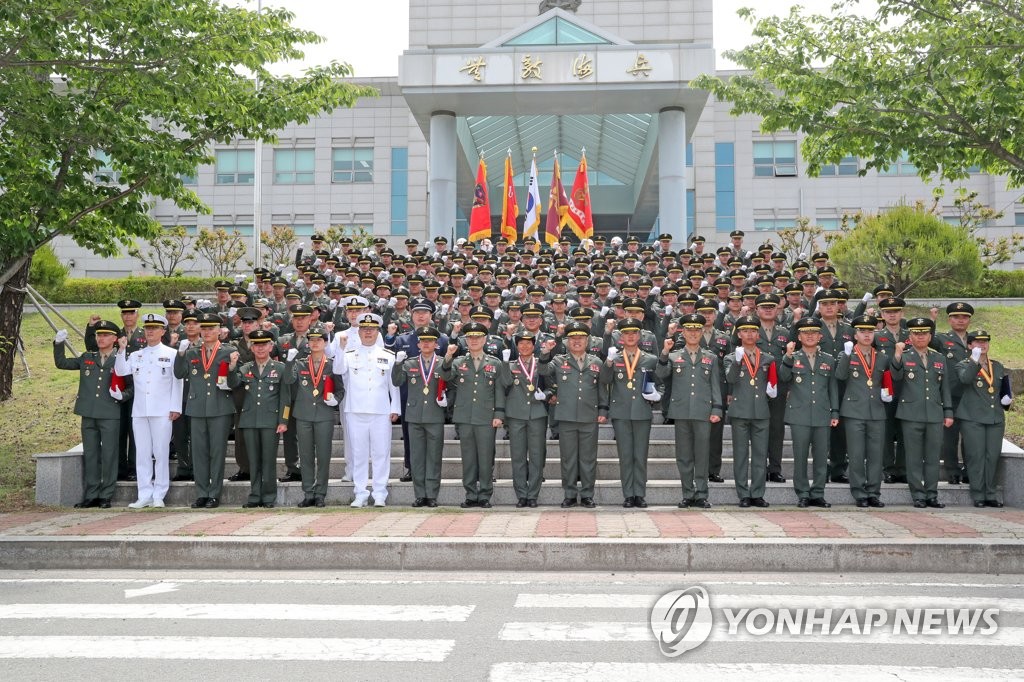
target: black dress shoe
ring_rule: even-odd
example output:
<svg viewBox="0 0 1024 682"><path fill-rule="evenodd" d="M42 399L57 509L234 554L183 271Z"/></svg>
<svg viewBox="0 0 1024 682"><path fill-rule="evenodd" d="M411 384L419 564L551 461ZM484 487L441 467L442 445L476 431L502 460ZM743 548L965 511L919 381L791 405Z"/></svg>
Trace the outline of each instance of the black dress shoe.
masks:
<svg viewBox="0 0 1024 682"><path fill-rule="evenodd" d="M416 498L411 505L411 506L415 508L419 508L424 506L426 502L426 498Z"/></svg>
<svg viewBox="0 0 1024 682"><path fill-rule="evenodd" d="M829 508L832 506L825 499L821 498L812 498L808 500L808 505L813 507L824 508Z"/></svg>
<svg viewBox="0 0 1024 682"><path fill-rule="evenodd" d="M869 504L867 498L861 498L856 500L856 507L861 508L868 508Z"/></svg>
<svg viewBox="0 0 1024 682"><path fill-rule="evenodd" d="M171 478L171 481L176 482L190 482L194 480L194 478L192 475L182 474L178 474Z"/></svg>
<svg viewBox="0 0 1024 682"><path fill-rule="evenodd" d="M577 506L577 498L566 498L560 504L561 508L569 508Z"/></svg>
<svg viewBox="0 0 1024 682"><path fill-rule="evenodd" d="M591 497L582 497L580 503L582 507L589 508L595 508L596 504Z"/></svg>
<svg viewBox="0 0 1024 682"><path fill-rule="evenodd" d="M526 508L527 506L527 502L526 498L518 498L516 505L515 504L516 508Z"/></svg>
<svg viewBox="0 0 1024 682"><path fill-rule="evenodd" d="M528 499L527 502L527 506L530 508L537 508L538 504L537 505L537 500L533 499Z"/></svg>
<svg viewBox="0 0 1024 682"><path fill-rule="evenodd" d="M690 507L691 501L687 499L682 499L677 505L677 507L681 509L686 509Z"/></svg>
<svg viewBox="0 0 1024 682"><path fill-rule="evenodd" d="M924 500L914 500L913 503L913 507L915 508L922 509L926 507L926 504Z"/></svg>
<svg viewBox="0 0 1024 682"><path fill-rule="evenodd" d="M250 476L249 472L238 471L226 480L234 482L243 481L250 481Z"/></svg>
<svg viewBox="0 0 1024 682"><path fill-rule="evenodd" d="M708 500L704 499L700 500L693 500L689 506L704 509L709 509L713 506Z"/></svg>
<svg viewBox="0 0 1024 682"><path fill-rule="evenodd" d="M949 477L948 483L952 485L959 485L961 482L961 478L959 474L954 474Z"/></svg>
<svg viewBox="0 0 1024 682"><path fill-rule="evenodd" d="M738 506L741 508L748 508L752 505L749 497L744 497L739 500Z"/></svg>
<svg viewBox="0 0 1024 682"><path fill-rule="evenodd" d="M757 498L751 498L750 503L751 501L751 506L761 508L766 508L770 506L768 502L762 497Z"/></svg>
<svg viewBox="0 0 1024 682"><path fill-rule="evenodd" d="M893 474L886 473L883 478L883 482L887 484L892 484L896 483L896 478Z"/></svg>
<svg viewBox="0 0 1024 682"><path fill-rule="evenodd" d="M242 505L242 509L261 508L263 505L260 503L251 503L247 502Z"/></svg>
<svg viewBox="0 0 1024 682"><path fill-rule="evenodd" d="M849 480L848 476L844 474L839 474L841 475L834 476L830 478L830 482L848 484Z"/></svg>
<svg viewBox="0 0 1024 682"><path fill-rule="evenodd" d="M473 508L478 506L478 502L474 500L469 500L467 499L460 503L460 507L465 509L466 508Z"/></svg>
<svg viewBox="0 0 1024 682"><path fill-rule="evenodd" d="M478 507L487 509L492 508L492 503L488 500L482 500L484 501L479 501L477 504Z"/></svg>
<svg viewBox="0 0 1024 682"><path fill-rule="evenodd" d="M969 477L966 469L962 469L960 473L960 478L962 483L965 484L969 484Z"/></svg>
<svg viewBox="0 0 1024 682"><path fill-rule="evenodd" d="M435 498L425 498L425 505L429 508L435 508L439 505L438 504Z"/></svg>
<svg viewBox="0 0 1024 682"><path fill-rule="evenodd" d="M711 474L707 477L709 482L718 483L724 483L724 478L717 474Z"/></svg>
<svg viewBox="0 0 1024 682"><path fill-rule="evenodd" d="M810 505L807 498L800 498L798 501L796 506L799 508L806 508Z"/></svg>
<svg viewBox="0 0 1024 682"><path fill-rule="evenodd" d="M301 482L302 478L300 472L290 472L278 478L278 482L284 483L293 482Z"/></svg>
<svg viewBox="0 0 1024 682"><path fill-rule="evenodd" d="M271 509L275 507L275 503L266 503L262 505L262 507L267 509Z"/></svg>
<svg viewBox="0 0 1024 682"><path fill-rule="evenodd" d="M314 506L317 508L324 508L326 505L325 497L320 495L316 495L314 499Z"/></svg>
<svg viewBox="0 0 1024 682"><path fill-rule="evenodd" d="M634 508L635 506L633 497L626 497L622 505L623 508Z"/></svg>
<svg viewBox="0 0 1024 682"><path fill-rule="evenodd" d="M134 474L128 474L125 478L124 480L131 482L136 482L138 477Z"/></svg>
<svg viewBox="0 0 1024 682"><path fill-rule="evenodd" d="M207 502L209 498L201 497L203 498L199 498L190 505L191 508L196 509L201 508L205 508Z"/></svg>
<svg viewBox="0 0 1024 682"><path fill-rule="evenodd" d="M86 499L74 505L74 508L82 509L83 508L92 508L98 506L98 500L94 499Z"/></svg>
<svg viewBox="0 0 1024 682"><path fill-rule="evenodd" d="M940 502L936 499L930 499L926 501L926 506L930 508L944 508L945 504Z"/></svg>
<svg viewBox="0 0 1024 682"><path fill-rule="evenodd" d="M772 472L767 475L767 482L786 483L786 479L781 473L777 472Z"/></svg>
<svg viewBox="0 0 1024 682"><path fill-rule="evenodd" d="M219 500L216 498L207 498L206 502L204 506L208 509L219 508Z"/></svg>
<svg viewBox="0 0 1024 682"><path fill-rule="evenodd" d="M314 506L314 499L310 497L305 498L296 505L300 508L306 508Z"/></svg>
<svg viewBox="0 0 1024 682"><path fill-rule="evenodd" d="M634 503L637 508L647 508L648 504L643 496L634 496Z"/></svg>
<svg viewBox="0 0 1024 682"><path fill-rule="evenodd" d="M102 498L96 501L98 502L97 507L103 509L107 509L111 508L111 500L108 498Z"/></svg>
<svg viewBox="0 0 1024 682"><path fill-rule="evenodd" d="M996 508L1003 508L1005 504L996 500L988 500L984 503L989 507Z"/></svg>
<svg viewBox="0 0 1024 682"><path fill-rule="evenodd" d="M900 475L894 477L894 482L900 484L908 484L908 480L906 475Z"/></svg>
<svg viewBox="0 0 1024 682"><path fill-rule="evenodd" d="M868 503L869 507L874 508L884 508L885 504L877 497L868 497Z"/></svg>
<svg viewBox="0 0 1024 682"><path fill-rule="evenodd" d="M982 501L978 500L980 501L974 501L973 506L976 508L983 508L988 506L986 501Z"/></svg>
<svg viewBox="0 0 1024 682"><path fill-rule="evenodd" d="M403 475L399 477L399 482L411 482L412 480L411 471L408 469L406 469Z"/></svg>
<svg viewBox="0 0 1024 682"><path fill-rule="evenodd" d="M556 432L552 432L550 438L550 440L555 440L555 441L559 440L559 434Z"/></svg>

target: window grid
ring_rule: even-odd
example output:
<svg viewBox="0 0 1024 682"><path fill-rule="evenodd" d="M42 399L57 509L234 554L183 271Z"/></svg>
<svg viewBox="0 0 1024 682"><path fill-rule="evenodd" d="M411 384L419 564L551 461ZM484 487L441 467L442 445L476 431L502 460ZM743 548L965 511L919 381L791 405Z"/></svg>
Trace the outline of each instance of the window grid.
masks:
<svg viewBox="0 0 1024 682"><path fill-rule="evenodd" d="M788 141L758 141L753 143L754 177L793 177L797 176L796 155L796 140Z"/></svg>
<svg viewBox="0 0 1024 682"><path fill-rule="evenodd" d="M250 185L254 183L254 150L217 150L215 154L216 172L216 184L222 185L227 184Z"/></svg>
<svg viewBox="0 0 1024 682"><path fill-rule="evenodd" d="M373 148L335 148L332 152L332 183L372 183L374 167Z"/></svg>
<svg viewBox="0 0 1024 682"><path fill-rule="evenodd" d="M314 149L276 149L274 153L274 184L314 184Z"/></svg>
<svg viewBox="0 0 1024 682"><path fill-rule="evenodd" d="M832 176L847 177L856 177L859 170L859 159L855 156L847 156L842 158L838 164L825 164L821 166L820 177Z"/></svg>

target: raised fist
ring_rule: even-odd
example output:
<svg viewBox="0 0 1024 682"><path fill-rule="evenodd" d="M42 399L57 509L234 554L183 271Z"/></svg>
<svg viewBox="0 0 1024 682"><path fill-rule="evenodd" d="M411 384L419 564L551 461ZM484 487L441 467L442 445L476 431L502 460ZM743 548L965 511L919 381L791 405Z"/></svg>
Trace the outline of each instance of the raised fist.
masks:
<svg viewBox="0 0 1024 682"><path fill-rule="evenodd" d="M238 352L234 350L229 356L230 364L232 367L236 365L238 360L240 356Z"/></svg>
<svg viewBox="0 0 1024 682"><path fill-rule="evenodd" d="M62 343L66 341L68 337L68 333L66 329L60 329L56 334L54 338L54 343Z"/></svg>
<svg viewBox="0 0 1024 682"><path fill-rule="evenodd" d="M337 345L339 350L343 350L347 345L348 335L344 333L335 336Z"/></svg>
<svg viewBox="0 0 1024 682"><path fill-rule="evenodd" d="M321 287L317 284L313 284L310 288L310 292L314 294L318 293L321 289Z"/></svg>
<svg viewBox="0 0 1024 682"><path fill-rule="evenodd" d="M506 348L501 351L501 356L503 361L507 362L510 360L511 356L511 350Z"/></svg>
<svg viewBox="0 0 1024 682"><path fill-rule="evenodd" d="M97 323L101 321L101 316L97 314L92 314L89 318L87 325L89 326L93 326Z"/></svg>
<svg viewBox="0 0 1024 682"><path fill-rule="evenodd" d="M662 350L662 355L667 355L671 351L674 346L674 340L670 337L665 339Z"/></svg>
<svg viewBox="0 0 1024 682"><path fill-rule="evenodd" d="M982 349L979 347L974 347L971 352L971 358L974 363L979 363L981 358L982 353Z"/></svg>
<svg viewBox="0 0 1024 682"><path fill-rule="evenodd" d="M615 319L610 319L605 322L605 334L611 333L615 329L616 323Z"/></svg>
<svg viewBox="0 0 1024 682"><path fill-rule="evenodd" d="M287 351L286 357L286 361L290 362L294 361L298 354L298 349L292 348Z"/></svg>
<svg viewBox="0 0 1024 682"><path fill-rule="evenodd" d="M650 289L650 294L655 296L660 295L661 291L660 287L655 286Z"/></svg>
<svg viewBox="0 0 1024 682"><path fill-rule="evenodd" d="M618 295L619 292L615 289L613 288L609 291L607 299L611 300L615 299Z"/></svg>
<svg viewBox="0 0 1024 682"><path fill-rule="evenodd" d="M615 361L619 356L619 350L615 347L611 347L607 354L607 361L611 363Z"/></svg>
<svg viewBox="0 0 1024 682"><path fill-rule="evenodd" d="M791 355L795 352L796 348L796 343L791 341L786 344L786 355Z"/></svg>
<svg viewBox="0 0 1024 682"><path fill-rule="evenodd" d="M397 363L401 363L405 361L408 357L407 351L399 351L395 354L395 358Z"/></svg>
<svg viewBox="0 0 1024 682"><path fill-rule="evenodd" d="M237 309L233 307L232 307L228 309L226 314L228 318L234 318L237 314Z"/></svg>
<svg viewBox="0 0 1024 682"><path fill-rule="evenodd" d="M549 339L542 344L542 349L544 353L549 354L554 351L557 346L556 341Z"/></svg>
<svg viewBox="0 0 1024 682"><path fill-rule="evenodd" d="M844 353L849 356L852 355L853 350L854 346L853 342L848 341L844 343Z"/></svg>
<svg viewBox="0 0 1024 682"><path fill-rule="evenodd" d="M251 293L255 293L258 289L256 284L253 282L247 286L247 291Z"/></svg>
<svg viewBox="0 0 1024 682"><path fill-rule="evenodd" d="M862 302L866 303L872 299L873 297L873 293L871 292L867 292L863 295L862 300Z"/></svg>
<svg viewBox="0 0 1024 682"><path fill-rule="evenodd" d="M902 342L897 342L895 345L895 354L900 357L904 351L906 347L906 343Z"/></svg>
<svg viewBox="0 0 1024 682"><path fill-rule="evenodd" d="M745 356L744 348L738 346L735 351L735 358L736 362L742 362Z"/></svg>
<svg viewBox="0 0 1024 682"><path fill-rule="evenodd" d="M398 330L398 325L394 322L388 323L387 332L387 336L394 336Z"/></svg>
<svg viewBox="0 0 1024 682"><path fill-rule="evenodd" d="M117 341L117 344L120 351L124 351L126 349L128 341L127 337L123 335L120 335Z"/></svg>
<svg viewBox="0 0 1024 682"><path fill-rule="evenodd" d="M669 338L673 337L676 333L678 329L678 322L670 322L667 328L667 334Z"/></svg>
<svg viewBox="0 0 1024 682"><path fill-rule="evenodd" d="M178 350L179 354L183 354L190 347L190 343L189 339L185 338L180 341L178 345Z"/></svg>
<svg viewBox="0 0 1024 682"><path fill-rule="evenodd" d="M452 358L458 350L458 345L453 342L447 346L445 357L448 359Z"/></svg>

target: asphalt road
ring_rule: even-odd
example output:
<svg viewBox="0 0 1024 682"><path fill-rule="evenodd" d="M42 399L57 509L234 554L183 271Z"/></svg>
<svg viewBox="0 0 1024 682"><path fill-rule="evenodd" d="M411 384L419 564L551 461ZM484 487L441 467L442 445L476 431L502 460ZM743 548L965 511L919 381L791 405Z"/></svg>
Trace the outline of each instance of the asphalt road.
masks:
<svg viewBox="0 0 1024 682"><path fill-rule="evenodd" d="M1024 576L747 574L729 575L314 572L277 573L240 570L229 572L0 571L0 677L10 680L135 679L154 680L342 679L347 680L538 680L543 679L678 680L699 676L715 680L870 679L1024 679ZM663 654L650 624L651 608L664 593L700 586L709 594L712 624L707 642L672 659ZM951 618L974 620L974 634L949 634ZM825 624L794 627L783 618L799 618L815 613ZM688 628L675 628L694 641L703 622L699 616ZM920 633L893 632L899 618ZM839 635L832 632L844 616L847 624ZM872 617L875 627L863 632Z"/></svg>

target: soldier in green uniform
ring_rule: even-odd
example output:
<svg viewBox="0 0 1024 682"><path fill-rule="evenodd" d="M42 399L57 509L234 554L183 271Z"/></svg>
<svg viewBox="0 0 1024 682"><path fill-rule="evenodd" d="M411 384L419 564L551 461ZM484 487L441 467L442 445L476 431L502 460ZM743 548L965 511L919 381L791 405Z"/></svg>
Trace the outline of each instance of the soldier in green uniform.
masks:
<svg viewBox="0 0 1024 682"><path fill-rule="evenodd" d="M776 294L761 294L755 297L756 314L761 324L758 346L762 351L773 355L778 367L786 351L786 345L789 341L790 328L778 323L777 318L780 299ZM790 387L785 383L779 383L776 397L769 399L770 416L768 442L768 481L785 484L786 480L782 473L782 452L785 430L786 395Z"/></svg>
<svg viewBox="0 0 1024 682"><path fill-rule="evenodd" d="M843 293L833 288L825 288L815 294L815 315L821 319L822 341L818 344L821 350L838 360L842 351L847 343L852 343L854 339L854 329L841 317L839 307L846 297ZM851 483L848 474L848 457L845 428L837 428L830 431L829 466L829 481L836 483ZM838 384L838 396L841 403L843 400L844 385Z"/></svg>
<svg viewBox="0 0 1024 682"><path fill-rule="evenodd" d="M746 508L752 506L763 508L770 506L764 497L767 472L768 432L770 415L768 399L777 393L777 385L769 387L769 371L775 360L773 355L762 351L757 345L760 334L760 321L754 316L739 316L733 324L739 344L734 352L725 357L725 373L729 386L729 399L728 412L732 430L734 479L740 507Z"/></svg>
<svg viewBox="0 0 1024 682"><path fill-rule="evenodd" d="M599 415L599 410L608 408L600 401L599 380L601 369L601 358L586 351L590 330L584 325L573 321L565 327L565 343L568 353L551 356L557 344L553 339L545 342L540 360L540 374L549 380L549 389L554 393L554 419L558 422L561 463L561 474L564 496L561 506L565 508L576 506L577 502L588 508L596 507L593 499L597 469L598 424L607 422L607 417Z"/></svg>
<svg viewBox="0 0 1024 682"><path fill-rule="evenodd" d="M250 464L247 452L247 439L241 436L239 432L239 425L241 414L245 404L246 390L241 386L233 387L232 396L235 407L235 415L233 419L233 428L235 432L235 439L234 457L238 470L227 479L230 481L250 481ZM237 310L236 317L240 323L237 338L233 344L239 354L238 364L243 365L252 361L254 356L250 343L250 334L259 329L258 325L261 317L260 311L254 307L244 307ZM275 338L271 333L271 339Z"/></svg>
<svg viewBox="0 0 1024 682"><path fill-rule="evenodd" d="M707 499L711 424L722 420L721 372L717 355L712 351L701 348L700 341L706 321L702 315L695 313L681 316L680 323L685 346L674 352L675 324L669 325L655 375L672 385L672 394L666 415L673 420L675 431L675 453L684 496L678 508L693 507L707 509L712 505Z"/></svg>
<svg viewBox="0 0 1024 682"><path fill-rule="evenodd" d="M905 447L899 421L896 416L899 403L895 400L886 405L887 417L887 427L884 447L883 464L883 479L885 483L907 483ZM907 343L909 336L903 317L905 301L900 298L890 296L879 300L878 305L884 325L875 333L875 348L892 358L897 343Z"/></svg>
<svg viewBox="0 0 1024 682"><path fill-rule="evenodd" d="M546 432L548 416L547 400L550 396L544 390L545 381L540 375L535 349L537 338L530 332L521 328L513 338L516 358L505 362L503 366L503 383L507 391L505 410L513 478L513 485L517 498L517 508L536 507L546 461Z"/></svg>
<svg viewBox="0 0 1024 682"><path fill-rule="evenodd" d="M339 422L337 406L342 393L341 380L335 381L331 373L332 363L325 354L326 332L320 327L308 330L306 337L310 353L306 356L288 360L285 371L290 375L292 386L292 413L296 426L296 434L304 499L299 503L300 507L324 507L327 493L334 425Z"/></svg>
<svg viewBox="0 0 1024 682"><path fill-rule="evenodd" d="M786 404L785 422L790 425L794 458L794 488L798 498L797 506L803 508L810 506L826 508L831 506L824 498L828 464L829 431L838 425L839 407L834 358L817 347L821 337L821 322L812 317L797 321L796 328L801 349L796 351L796 342L789 342L779 370L779 381L791 382ZM811 455L811 481L808 480L808 459Z"/></svg>
<svg viewBox="0 0 1024 682"><path fill-rule="evenodd" d="M402 419L408 427L409 467L415 498L412 507L436 507L441 478L444 437L445 408L447 401L441 377L441 359L436 354L440 333L434 326L421 326L415 330L419 355L409 358L404 350L398 351L392 373L392 384L401 387L406 395Z"/></svg>
<svg viewBox="0 0 1024 682"><path fill-rule="evenodd" d="M946 308L947 318L951 329L945 333L935 333L930 347L946 356L948 366L955 367L969 356L968 339L968 328L974 312L973 306L964 302L952 302ZM943 444L943 463L944 475L951 484L968 483L969 477L966 466L966 456L961 457L961 453L966 451L961 446L961 432L959 419L955 419L953 425L944 431ZM953 402L953 409L955 415L966 385L954 380L951 385L951 398Z"/></svg>
<svg viewBox="0 0 1024 682"><path fill-rule="evenodd" d="M907 322L911 348L900 342L895 343L891 367L893 379L901 380L896 415L900 422L906 454L907 477L915 508L941 508L945 506L936 499L943 431L954 423L950 389L951 371L944 355L929 348L935 322L926 318L914 318Z"/></svg>
<svg viewBox="0 0 1024 682"><path fill-rule="evenodd" d="M458 344L450 344L441 367L441 376L447 382L457 384L453 420L459 426L460 446L466 499L460 506L464 508L479 507L490 508L493 488L493 468L495 449L496 428L503 423L505 404L505 391L501 383L501 360L484 352L489 326L473 321L462 329L468 352L456 359Z"/></svg>
<svg viewBox="0 0 1024 682"><path fill-rule="evenodd" d="M276 463L279 437L287 428L290 405L290 376L286 373L284 363L270 359L274 336L269 331L255 330L249 333L248 342L253 359L241 363L241 353L232 354L228 382L232 389L238 389L243 393L244 399L237 428L247 443L250 467L250 492L244 508L273 508L277 501Z"/></svg>
<svg viewBox="0 0 1024 682"><path fill-rule="evenodd" d="M310 352L307 336L311 325L312 307L304 304L294 304L289 307L291 319L292 332L280 336L277 343L276 354L278 358L288 361L295 359L303 360ZM297 441L297 428L293 409L287 429L283 437L284 462L286 469L285 474L277 480L280 482L302 482ZM365 305L365 300L360 298L359 302Z"/></svg>
<svg viewBox="0 0 1024 682"><path fill-rule="evenodd" d="M187 376L183 381L181 415L172 423L172 440L177 458L175 474L170 480L177 482L190 482L194 480L190 436L190 421L185 411L189 387L189 380ZM178 340L178 345L183 340L188 340L190 345L196 346L201 343L199 320L200 313L194 309L185 312L182 317L184 332Z"/></svg>
<svg viewBox="0 0 1024 682"><path fill-rule="evenodd" d="M733 345L729 335L716 329L714 325L719 315L719 306L713 299L701 298L696 305L696 312L704 317L706 321L701 337L700 344L702 348L712 351L718 357L721 374L721 392L723 396L728 394L728 386L724 372L724 360L733 350ZM724 434L724 424L728 409L728 405L723 403L723 419L711 424L708 478L709 482L721 483L725 481L721 475Z"/></svg>
<svg viewBox="0 0 1024 682"><path fill-rule="evenodd" d="M57 331L53 349L55 367L65 370L76 370L80 372L78 391L74 411L81 419L84 472L84 496L82 501L73 506L77 508L110 508L117 481L118 449L122 402L131 397L131 388L127 385L122 389L119 382L112 383L116 353L114 348L118 333L117 325L112 322L100 320L92 325L97 350L85 352L77 358L67 358L65 352L66 330Z"/></svg>
<svg viewBox="0 0 1024 682"><path fill-rule="evenodd" d="M180 342L174 364L174 376L179 379L189 378L189 388L185 408L190 420L190 434L197 498L192 507L217 508L223 483L227 441L235 410L227 379L231 355L236 352L233 346L221 343L219 339L221 320L217 314L205 313L199 317L202 343L197 347L191 347L187 339Z"/></svg>
<svg viewBox="0 0 1024 682"><path fill-rule="evenodd" d="M836 379L845 383L845 389L840 398L840 415L846 434L846 444L849 455L849 480L851 492L859 508L886 506L879 500L883 465L882 461L886 422L885 404L892 401L892 395L883 389L883 377L889 366L889 356L878 351L872 346L878 321L874 316L861 315L851 320L856 342L845 342L835 372Z"/></svg>
<svg viewBox="0 0 1024 682"><path fill-rule="evenodd" d="M955 369L963 390L961 399L955 414L959 421L964 440L970 485L970 494L975 507L1004 507L996 495L996 473L1001 452L1005 425L1004 410L1009 408L1012 398L1008 391L1003 392L1005 371L1002 364L989 357L990 333L979 329L970 333L968 337L971 348L971 355L957 364Z"/></svg>
<svg viewBox="0 0 1024 682"><path fill-rule="evenodd" d="M626 318L617 323L622 352L614 347L609 349L607 359L601 369L600 382L603 394L599 402L607 405L606 416L611 419L614 429L625 508L646 508L647 465L653 412L651 404L660 400L661 394L657 391L653 381L658 359L652 354L641 351L638 345L643 327L641 320Z"/></svg>

